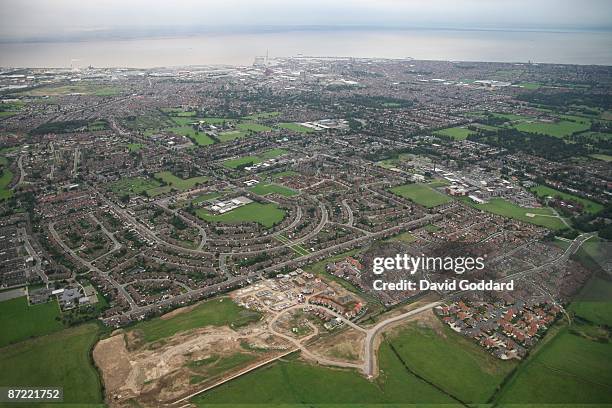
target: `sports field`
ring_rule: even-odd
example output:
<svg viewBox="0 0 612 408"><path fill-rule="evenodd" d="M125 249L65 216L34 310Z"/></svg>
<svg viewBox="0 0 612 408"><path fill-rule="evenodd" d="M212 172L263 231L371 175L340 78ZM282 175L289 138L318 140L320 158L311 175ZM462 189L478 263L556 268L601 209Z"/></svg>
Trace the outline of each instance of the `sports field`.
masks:
<svg viewBox="0 0 612 408"><path fill-rule="evenodd" d="M264 204L253 202L220 215L212 214L203 208L196 210L196 215L205 221L232 223L249 222L255 222L267 228L269 228L282 221L285 215L285 211L279 208L274 204Z"/></svg>
<svg viewBox="0 0 612 408"><path fill-rule="evenodd" d="M198 185L201 185L208 181L208 177L204 176L194 177L187 179L182 179L176 176L168 171L164 171L155 174L155 178L161 180L172 187L181 191L187 190L193 188Z"/></svg>
<svg viewBox="0 0 612 408"><path fill-rule="evenodd" d="M452 201L451 199L435 190L427 184L407 184L392 188L390 191L397 195L408 199L416 203L424 206L430 208L438 206Z"/></svg>
<svg viewBox="0 0 612 408"><path fill-rule="evenodd" d="M138 323L131 329L139 332L147 342L153 342L168 337L170 337L179 332L206 326L222 326L227 325L231 327L237 328L259 320L261 316L259 312L245 309L239 306L230 299L226 297L212 299L199 303L194 309L186 313L181 313L167 319L156 318Z"/></svg>
<svg viewBox="0 0 612 408"><path fill-rule="evenodd" d="M553 230L559 230L568 227L554 213L551 209L546 207L540 208L525 208L503 199L497 198L483 204L471 204L476 208L485 211L515 219L528 223L541 226ZM533 214L533 217L528 216L527 214Z"/></svg>
<svg viewBox="0 0 612 408"><path fill-rule="evenodd" d="M186 136L199 146L204 146L214 144L214 140L212 139L204 133L196 131L192 126L188 125L183 126L171 127L165 130L178 135Z"/></svg>
<svg viewBox="0 0 612 408"><path fill-rule="evenodd" d="M561 197L562 199L569 200L582 204L585 211L589 213L594 214L602 210L604 207L600 204L584 198L567 193L559 191L549 187L543 185L539 185L529 190L539 197L545 197L549 196L554 197Z"/></svg>
<svg viewBox="0 0 612 408"><path fill-rule="evenodd" d="M55 300L44 304L29 306L26 297L22 296L17 298L0 302L0 337L0 347L34 337L45 335L60 330L64 327L61 321L54 320L61 315L59 307Z"/></svg>
<svg viewBox="0 0 612 408"><path fill-rule="evenodd" d="M521 122L513 126L516 129L523 132L545 134L551 136L562 138L577 132L581 132L590 128L590 121L586 122L585 121L577 122L565 120L560 120L554 122L532 121Z"/></svg>
<svg viewBox="0 0 612 408"><path fill-rule="evenodd" d="M270 131L273 129L268 126L256 123L246 122L242 123L239 123L237 126L238 129L245 132L265 132Z"/></svg>
<svg viewBox="0 0 612 408"><path fill-rule="evenodd" d="M83 407L89 404L102 404L102 395L99 377L90 357L90 352L98 337L99 327L95 324L85 324L76 327L63 330L44 336L27 340L1 348L0 349L0 383L4 386L29 387L63 387L64 393L64 403L78 404Z"/></svg>
<svg viewBox="0 0 612 408"><path fill-rule="evenodd" d="M242 138L246 136L247 134L248 133L242 131L236 130L230 130L232 131L228 131L220 132L217 136L220 141L223 142L229 141Z"/></svg>
<svg viewBox="0 0 612 408"><path fill-rule="evenodd" d="M463 140L475 133L467 128L459 127L450 128L439 130L433 133L440 135L450 137L456 140Z"/></svg>
<svg viewBox="0 0 612 408"><path fill-rule="evenodd" d="M7 167L2 170L0 177L0 200L6 199L12 197L13 193L8 187L13 178L13 174L11 170Z"/></svg>
<svg viewBox="0 0 612 408"><path fill-rule="evenodd" d="M270 112L263 112L250 115L244 117L244 119L255 120L267 119L275 117L280 115L280 112L274 111Z"/></svg>
<svg viewBox="0 0 612 408"><path fill-rule="evenodd" d="M226 160L222 163L226 167L234 169L249 163L256 164L268 159L274 158L286 154L287 152L285 149L276 148L261 153L257 155L245 156L233 159Z"/></svg>
<svg viewBox="0 0 612 408"><path fill-rule="evenodd" d="M272 184L260 183L250 189L253 192L260 195L265 195L274 193L289 197L290 196L294 196L298 194L296 191L286 187L276 184Z"/></svg>

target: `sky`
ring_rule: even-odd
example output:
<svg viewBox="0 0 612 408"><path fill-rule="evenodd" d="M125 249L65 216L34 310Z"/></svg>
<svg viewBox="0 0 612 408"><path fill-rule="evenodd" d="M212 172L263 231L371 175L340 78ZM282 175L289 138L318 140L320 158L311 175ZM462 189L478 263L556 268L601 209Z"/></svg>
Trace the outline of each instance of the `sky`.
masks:
<svg viewBox="0 0 612 408"><path fill-rule="evenodd" d="M500 29L524 29L565 30L569 29L612 30L612 0L221 0L20 0L16 1L0 0L0 41L65 40L93 38L100 35L135 37L178 34L211 30L229 31L252 30L264 27L282 29L321 26L339 29L355 26L419 28Z"/></svg>

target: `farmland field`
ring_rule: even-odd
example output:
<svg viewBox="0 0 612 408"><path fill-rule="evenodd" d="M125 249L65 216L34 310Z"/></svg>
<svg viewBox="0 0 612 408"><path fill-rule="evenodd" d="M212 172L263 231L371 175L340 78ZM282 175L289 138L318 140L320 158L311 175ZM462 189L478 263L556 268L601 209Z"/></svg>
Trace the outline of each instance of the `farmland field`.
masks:
<svg viewBox="0 0 612 408"><path fill-rule="evenodd" d="M257 194L261 195L265 195L269 194L274 193L289 197L289 196L293 196L297 194L297 192L289 188L280 185L274 184L270 184L260 183L250 189L250 190Z"/></svg>
<svg viewBox="0 0 612 408"><path fill-rule="evenodd" d="M29 306L26 296L0 302L0 327L2 327L0 334L0 347L33 337L45 335L60 330L64 327L63 324L55 319L61 315L58 304L55 300L44 304Z"/></svg>
<svg viewBox="0 0 612 408"><path fill-rule="evenodd" d="M207 221L233 223L248 222L256 222L267 228L269 228L283 219L285 215L285 211L279 208L274 204L262 204L255 202L239 207L223 214L212 214L204 209L200 209L196 210L196 215L202 219Z"/></svg>
<svg viewBox="0 0 612 408"><path fill-rule="evenodd" d="M539 197L544 197L548 196L555 197L560 196L562 199L574 201L582 204L584 209L589 213L594 214L602 210L604 207L600 204L584 198L567 193L559 191L549 187L543 185L539 185L529 190L534 193Z"/></svg>
<svg viewBox="0 0 612 408"><path fill-rule="evenodd" d="M0 382L4 386L34 387L38 386L49 387L63 387L64 393L64 403L93 404L102 404L102 395L99 377L90 357L90 351L98 337L99 327L95 324L85 324L76 327L63 330L44 336L23 341L0 349Z"/></svg>
<svg viewBox="0 0 612 408"><path fill-rule="evenodd" d="M390 349L387 343L382 343L379 352L381 375L373 381L369 381L354 370L328 368L305 363L298 361L292 356L259 369L192 399L197 406L205 407L214 404L228 404L233 407L239 404L261 404L260 407L282 404L293 404L303 406L326 406L333 407L348 406L361 407L367 404L396 404L387 406L398 406L398 404L452 404L456 402L440 391L408 372ZM454 405L443 405L449 408Z"/></svg>
<svg viewBox="0 0 612 408"><path fill-rule="evenodd" d="M179 314L167 319L156 318L138 323L134 326L132 330L138 331L143 337L146 342L153 342L165 338L170 337L179 332L206 326L221 326L240 327L255 321L259 321L260 315L258 312L245 309L239 306L227 297L213 299L199 303L194 309L184 313Z"/></svg>
<svg viewBox="0 0 612 408"><path fill-rule="evenodd" d="M436 321L434 328L428 327L421 327L417 324L410 324L403 327L398 332L387 339L401 358L410 369L427 380L443 389L450 394L467 403L485 403L507 374L515 367L516 363L502 361L490 355L473 341L453 332L447 327ZM453 370L448 370L448 364L452 361Z"/></svg>
<svg viewBox="0 0 612 408"><path fill-rule="evenodd" d="M452 201L451 199L435 190L426 184L405 184L407 185L398 186L391 189L391 191L395 194L408 199L416 203L424 206L430 208L438 206Z"/></svg>

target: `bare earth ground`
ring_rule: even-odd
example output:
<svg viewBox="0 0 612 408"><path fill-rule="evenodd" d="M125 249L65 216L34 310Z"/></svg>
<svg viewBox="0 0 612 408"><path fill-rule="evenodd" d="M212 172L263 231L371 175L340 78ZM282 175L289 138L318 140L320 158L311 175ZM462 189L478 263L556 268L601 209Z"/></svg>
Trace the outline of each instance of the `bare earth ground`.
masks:
<svg viewBox="0 0 612 408"><path fill-rule="evenodd" d="M145 406L158 406L217 382L239 370L272 358L288 349L288 345L262 331L251 330L247 333L234 331L226 327L207 327L187 332L180 333L162 342L144 345L138 338L137 332L119 333L101 341L95 346L93 354L95 362L102 374L108 403L112 406L129 406L132 399ZM195 373L186 365L191 361L203 360L211 357L222 358L238 354L250 354L254 359L247 365L241 365L228 370L221 375L203 379L194 384L190 382ZM244 344L250 345L245 349Z"/></svg>
<svg viewBox="0 0 612 408"><path fill-rule="evenodd" d="M363 362L363 355L364 347L363 342L366 335L352 328L346 328L337 334L332 336L326 336L309 345L309 349L316 354L327 357L331 359L353 362Z"/></svg>

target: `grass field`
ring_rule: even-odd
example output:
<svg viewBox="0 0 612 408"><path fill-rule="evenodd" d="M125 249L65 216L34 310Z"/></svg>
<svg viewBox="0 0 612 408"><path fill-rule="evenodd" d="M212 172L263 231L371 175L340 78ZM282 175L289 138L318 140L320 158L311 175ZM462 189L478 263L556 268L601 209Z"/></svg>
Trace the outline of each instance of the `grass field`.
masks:
<svg viewBox="0 0 612 408"><path fill-rule="evenodd" d="M253 192L260 195L265 195L269 194L274 193L289 197L290 196L294 196L298 194L295 190L276 184L270 184L260 183L250 189Z"/></svg>
<svg viewBox="0 0 612 408"><path fill-rule="evenodd" d="M13 192L8 187L13 178L13 174L11 170L7 168L4 168L0 176L0 200L7 199L13 196Z"/></svg>
<svg viewBox="0 0 612 408"><path fill-rule="evenodd" d="M573 312L578 316L591 322L598 325L607 325L612 327L612 281L597 276L593 276L570 306L569 310Z"/></svg>
<svg viewBox="0 0 612 408"><path fill-rule="evenodd" d="M132 195L141 195L147 191L161 186L160 182L154 179L148 179L136 177L130 178L124 178L118 181L111 184L110 189L114 192L119 195L127 194Z"/></svg>
<svg viewBox="0 0 612 408"><path fill-rule="evenodd" d="M184 191L193 188L198 185L204 184L209 178L205 176L194 177L187 179L182 179L176 176L168 171L164 171L155 174L155 178L161 180L172 187L181 191Z"/></svg>
<svg viewBox="0 0 612 408"><path fill-rule="evenodd" d="M206 209L200 209L196 210L196 215L205 221L232 223L249 222L255 222L267 228L269 228L283 220L285 215L285 211L279 208L274 204L264 204L254 202L242 206L223 214L210 214Z"/></svg>
<svg viewBox="0 0 612 408"><path fill-rule="evenodd" d="M271 127L264 125L255 123L245 122L243 123L239 123L237 126L238 129L244 132L265 132L270 131L273 129Z"/></svg>
<svg viewBox="0 0 612 408"><path fill-rule="evenodd" d="M502 361L490 355L473 341L455 333L445 326L441 327L442 333L428 327L420 327L416 324L411 324L404 327L395 335L387 339L401 358L411 370L455 397L467 403L482 403L486 402L506 376L516 365L515 363Z"/></svg>
<svg viewBox="0 0 612 408"><path fill-rule="evenodd" d="M560 196L562 199L569 200L582 204L585 211L589 213L594 214L602 210L604 207L600 204L584 198L567 193L559 191L549 187L543 185L539 185L529 190L539 197L545 197L549 196L554 197Z"/></svg>
<svg viewBox="0 0 612 408"><path fill-rule="evenodd" d="M275 111L271 111L273 112L263 112L246 116L245 115L244 119L253 120L257 120L273 118L278 116L282 113Z"/></svg>
<svg viewBox="0 0 612 408"><path fill-rule="evenodd" d="M520 366L516 373L503 389L499 397L499 403L504 404L530 404L537 407L543 404L590 404L612 403L612 372L610 368L612 364L612 344L596 342L570 333L568 329L564 328L552 339Z"/></svg>
<svg viewBox="0 0 612 408"><path fill-rule="evenodd" d="M0 326L2 329L0 332L0 347L34 337L45 335L60 330L64 327L63 324L55 319L61 315L58 304L55 300L44 304L29 306L26 297L25 296L0 302Z"/></svg>
<svg viewBox="0 0 612 408"><path fill-rule="evenodd" d="M522 122L515 125L513 127L520 131L530 133L538 133L561 138L568 136L574 133L583 131L590 128L590 121L575 122L566 120L561 120L554 122L540 122L536 121Z"/></svg>
<svg viewBox="0 0 612 408"><path fill-rule="evenodd" d="M382 343L379 353L381 374L375 381L369 381L353 370L327 368L297 361L293 356L264 367L192 399L197 406L205 407L214 404L224 404L234 407L238 404L258 404L262 407L283 404L288 404L312 407L334 407L338 408L342 406L363 407L373 404L453 404L452 399L410 373L405 368L392 352L387 344ZM444 405L449 408L453 405Z"/></svg>
<svg viewBox="0 0 612 408"><path fill-rule="evenodd" d="M140 143L131 143L127 145L129 151L132 152L137 152L142 149L144 145Z"/></svg>
<svg viewBox="0 0 612 408"><path fill-rule="evenodd" d="M99 377L90 357L90 351L97 339L99 329L96 324L85 324L48 335L20 342L0 349L0 382L4 386L33 387L63 387L64 393L64 403L80 404L102 404L102 395Z"/></svg>
<svg viewBox="0 0 612 408"><path fill-rule="evenodd" d="M471 205L478 209L500 215L519 220L524 222L529 223L553 230L558 230L568 227L559 218L555 216L553 210L545 207L541 208L525 208L503 199L497 198L483 204L474 204L469 200L470 205ZM528 213L536 215L533 217L526 216Z"/></svg>
<svg viewBox="0 0 612 408"><path fill-rule="evenodd" d="M242 138L248 135L247 134L247 133L242 131L236 130L232 130L230 131L225 131L218 134L217 136L220 141L223 142L229 141Z"/></svg>
<svg viewBox="0 0 612 408"><path fill-rule="evenodd" d="M223 163L224 166L230 168L235 169L241 166L249 163L256 164L268 159L274 158L286 154L287 152L285 149L276 148L264 152L257 155L249 156L245 156L234 159L225 160Z"/></svg>
<svg viewBox="0 0 612 408"><path fill-rule="evenodd" d="M456 140L463 140L475 133L467 128L457 127L453 127L436 131L435 134L450 137Z"/></svg>
<svg viewBox="0 0 612 408"><path fill-rule="evenodd" d="M395 194L408 199L416 203L424 206L430 208L438 206L452 201L451 199L435 190L426 184L407 184L392 188L391 191Z"/></svg>
<svg viewBox="0 0 612 408"><path fill-rule="evenodd" d="M166 129L170 132L179 135L186 136L199 146L205 146L209 145L214 144L214 140L204 133L199 132L195 130L192 126L188 125L172 127Z"/></svg>
<svg viewBox="0 0 612 408"><path fill-rule="evenodd" d="M612 155L600 154L594 154L589 157L595 158L595 159L607 162L612 162Z"/></svg>
<svg viewBox="0 0 612 408"><path fill-rule="evenodd" d="M146 342L153 342L165 338L170 337L179 332L207 326L221 326L240 327L260 319L260 314L255 311L245 309L239 306L228 297L212 299L199 304L191 311L184 313L178 314L168 319L156 318L138 323L131 329L138 331L143 337Z"/></svg>
<svg viewBox="0 0 612 408"><path fill-rule="evenodd" d="M278 127L289 130L294 132L303 133L310 133L315 132L315 130L301 125L296 123L280 123L279 122Z"/></svg>

